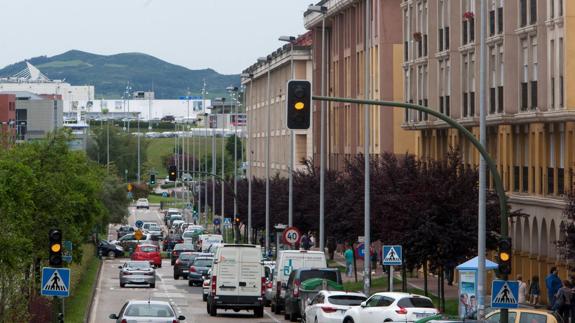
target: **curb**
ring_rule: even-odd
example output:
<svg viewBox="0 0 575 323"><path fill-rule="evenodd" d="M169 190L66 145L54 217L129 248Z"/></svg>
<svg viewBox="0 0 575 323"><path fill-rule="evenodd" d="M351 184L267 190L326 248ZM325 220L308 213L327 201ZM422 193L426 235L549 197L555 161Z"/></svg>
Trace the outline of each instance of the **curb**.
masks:
<svg viewBox="0 0 575 323"><path fill-rule="evenodd" d="M85 313L84 322L86 323L90 322L91 317L94 304L94 300L95 300L98 283L100 279L100 276L102 268L104 261L102 258L99 263L99 265L97 273L97 278L94 282L94 284L92 288L92 296L88 310L86 314Z"/></svg>

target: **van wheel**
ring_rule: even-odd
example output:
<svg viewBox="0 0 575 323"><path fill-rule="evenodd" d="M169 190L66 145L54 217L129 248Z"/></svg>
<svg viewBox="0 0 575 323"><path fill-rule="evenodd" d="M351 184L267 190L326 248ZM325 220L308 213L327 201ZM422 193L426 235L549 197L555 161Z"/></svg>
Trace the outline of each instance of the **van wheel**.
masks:
<svg viewBox="0 0 575 323"><path fill-rule="evenodd" d="M217 314L217 306L215 304L211 303L209 303L209 312L210 316L216 316Z"/></svg>
<svg viewBox="0 0 575 323"><path fill-rule="evenodd" d="M207 301L207 296L205 293L202 297L203 301Z"/></svg>
<svg viewBox="0 0 575 323"><path fill-rule="evenodd" d="M262 306L263 307L259 307L255 309L254 310L254 316L258 318L259 318L263 317L264 313L264 307Z"/></svg>
<svg viewBox="0 0 575 323"><path fill-rule="evenodd" d="M354 323L354 320L352 318L348 317L344 319L344 323Z"/></svg>
<svg viewBox="0 0 575 323"><path fill-rule="evenodd" d="M291 322L295 322L299 321L297 319L297 315L294 313L290 313L289 318L289 319Z"/></svg>
<svg viewBox="0 0 575 323"><path fill-rule="evenodd" d="M275 313L275 306L273 302L270 302L271 306L270 304L271 308L271 311Z"/></svg>
<svg viewBox="0 0 575 323"><path fill-rule="evenodd" d="M193 284L191 280L188 280L188 286L193 286Z"/></svg>
<svg viewBox="0 0 575 323"><path fill-rule="evenodd" d="M179 280L179 275L174 274L173 278L175 279L173 280Z"/></svg>
<svg viewBox="0 0 575 323"><path fill-rule="evenodd" d="M278 315L282 314L281 313L281 308L277 302L275 304L274 313ZM273 306L274 306L273 302L272 305Z"/></svg>

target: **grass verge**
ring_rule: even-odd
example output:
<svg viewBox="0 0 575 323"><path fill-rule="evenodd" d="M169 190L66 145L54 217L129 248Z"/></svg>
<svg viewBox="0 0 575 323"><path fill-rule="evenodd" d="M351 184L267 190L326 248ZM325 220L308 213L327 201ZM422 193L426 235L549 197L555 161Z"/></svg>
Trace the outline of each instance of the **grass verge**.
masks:
<svg viewBox="0 0 575 323"><path fill-rule="evenodd" d="M87 243L82 245L83 253L82 260L80 264L75 263L70 266L72 278L71 296L65 300L66 316L66 322L76 323L76 322L80 323L84 322L85 315L89 308L92 298L93 287L97 279L97 275L101 260L94 256L95 254L95 249L94 245L90 243Z"/></svg>

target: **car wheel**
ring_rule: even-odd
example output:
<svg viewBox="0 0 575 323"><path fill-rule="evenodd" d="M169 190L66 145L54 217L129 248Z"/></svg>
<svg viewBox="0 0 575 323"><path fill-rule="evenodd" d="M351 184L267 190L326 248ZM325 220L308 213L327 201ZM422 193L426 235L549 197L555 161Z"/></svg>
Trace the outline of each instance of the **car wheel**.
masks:
<svg viewBox="0 0 575 323"><path fill-rule="evenodd" d="M290 313L289 318L289 319L291 322L295 322L299 321L297 319L297 315L294 313Z"/></svg>
<svg viewBox="0 0 575 323"><path fill-rule="evenodd" d="M217 306L215 304L211 303L209 307L209 312L210 316L217 316Z"/></svg>
<svg viewBox="0 0 575 323"><path fill-rule="evenodd" d="M263 317L264 311L264 309L262 305L261 307L259 307L255 309L254 310L254 315L256 318L260 318Z"/></svg>
<svg viewBox="0 0 575 323"><path fill-rule="evenodd" d="M173 278L175 279L173 280L179 280L179 275L174 274Z"/></svg>
<svg viewBox="0 0 575 323"><path fill-rule="evenodd" d="M207 301L207 295L205 294L204 293L202 297L203 301Z"/></svg>
<svg viewBox="0 0 575 323"><path fill-rule="evenodd" d="M120 287L123 288L125 287L125 283L120 283Z"/></svg>
<svg viewBox="0 0 575 323"><path fill-rule="evenodd" d="M290 320L290 314L286 312L284 314L284 319L286 320Z"/></svg>
<svg viewBox="0 0 575 323"><path fill-rule="evenodd" d="M352 318L348 317L346 318L345 318L343 322L346 323L354 323L354 320Z"/></svg>
<svg viewBox="0 0 575 323"><path fill-rule="evenodd" d="M192 281L188 280L188 286L191 286L192 288L193 284Z"/></svg>
<svg viewBox="0 0 575 323"><path fill-rule="evenodd" d="M270 302L271 311L274 313L275 313L275 306L273 302Z"/></svg>
<svg viewBox="0 0 575 323"><path fill-rule="evenodd" d="M281 308L277 302L275 305L274 312L275 314L280 315L281 313Z"/></svg>
<svg viewBox="0 0 575 323"><path fill-rule="evenodd" d="M318 323L318 321L317 317L315 317L314 322L314 323Z"/></svg>
<svg viewBox="0 0 575 323"><path fill-rule="evenodd" d="M155 288L155 283L153 283L151 284L150 285L151 288Z"/></svg>
<svg viewBox="0 0 575 323"><path fill-rule="evenodd" d="M111 250L111 252L110 250L107 254L108 257L113 259L114 257L115 259L115 252Z"/></svg>

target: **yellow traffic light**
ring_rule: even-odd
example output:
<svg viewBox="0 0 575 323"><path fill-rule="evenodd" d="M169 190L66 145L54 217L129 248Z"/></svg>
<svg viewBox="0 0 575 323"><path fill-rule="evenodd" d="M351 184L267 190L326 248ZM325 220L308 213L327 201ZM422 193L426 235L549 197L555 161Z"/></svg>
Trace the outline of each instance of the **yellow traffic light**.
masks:
<svg viewBox="0 0 575 323"><path fill-rule="evenodd" d="M500 252L499 255L499 259L503 261L509 261L510 257L509 253L505 252Z"/></svg>
<svg viewBox="0 0 575 323"><path fill-rule="evenodd" d="M296 110L300 110L304 109L305 105L303 102L296 102L294 106Z"/></svg>
<svg viewBox="0 0 575 323"><path fill-rule="evenodd" d="M60 252L61 248L61 244L52 244L50 247L52 252L56 252L54 253Z"/></svg>

